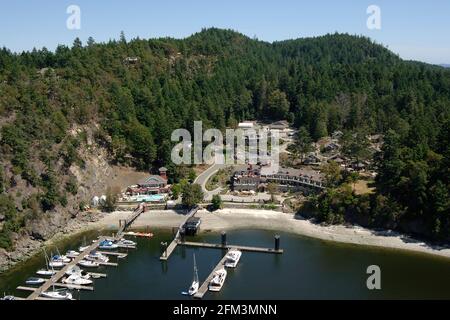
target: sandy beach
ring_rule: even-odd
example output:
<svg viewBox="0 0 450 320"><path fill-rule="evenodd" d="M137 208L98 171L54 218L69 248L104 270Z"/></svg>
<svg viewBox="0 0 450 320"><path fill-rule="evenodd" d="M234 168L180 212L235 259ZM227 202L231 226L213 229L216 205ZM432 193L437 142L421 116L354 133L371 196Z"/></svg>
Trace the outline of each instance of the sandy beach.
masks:
<svg viewBox="0 0 450 320"><path fill-rule="evenodd" d="M274 211L251 209L224 209L211 213L205 210L200 211L195 215L202 219L201 232L242 229L258 229L278 231L291 233L324 240L358 245L373 246L394 249L406 250L430 254L450 258L450 248L444 248L432 247L423 242L412 239L408 237L392 231L377 232L360 227L348 227L340 225L334 226L323 226L312 223L307 220L296 219L293 214L288 214ZM154 228L168 228L177 227L184 219L183 215L171 210L164 210L158 211L152 210L141 215L133 224L133 228L149 227ZM119 219L125 219L131 212L119 211L106 215L90 227L113 229L117 228Z"/></svg>

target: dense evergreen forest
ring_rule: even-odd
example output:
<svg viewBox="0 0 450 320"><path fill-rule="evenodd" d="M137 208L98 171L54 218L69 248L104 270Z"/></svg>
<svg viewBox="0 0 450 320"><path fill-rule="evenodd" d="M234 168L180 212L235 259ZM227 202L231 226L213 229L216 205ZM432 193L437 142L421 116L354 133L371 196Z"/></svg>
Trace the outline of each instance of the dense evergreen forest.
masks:
<svg viewBox="0 0 450 320"><path fill-rule="evenodd" d="M376 194L348 203L346 208L369 216L373 226L390 227L416 231L434 239L450 239L449 186L449 158L450 70L417 62L404 61L384 47L364 37L340 34L271 43L259 41L230 30L206 29L185 39L127 40L122 33L118 41L97 44L91 37L85 44L77 38L71 47L60 45L54 53L44 49L16 54L4 48L0 51L0 124L1 128L0 181L0 217L3 222L0 238L0 246L10 248L12 235L26 228L28 221L67 203L67 197L77 192L77 183L73 177L63 184L57 179L73 165L84 166L79 152L86 142L82 132L75 136L67 134L74 127L95 130L96 143L108 150L112 163L126 164L146 170L163 165L169 168L171 179L177 180L180 174L170 162L170 133L177 128L193 128L193 120L202 120L204 127L225 128L245 119L287 119L297 127L305 127L315 140L338 129L386 134L385 143L379 158L379 171ZM16 196L7 191L14 186L14 176L20 176L39 190L17 205ZM329 203L331 214L342 214ZM405 227L413 224L423 226L419 228ZM339 195L345 201L345 191ZM323 201L338 201L328 198Z"/></svg>

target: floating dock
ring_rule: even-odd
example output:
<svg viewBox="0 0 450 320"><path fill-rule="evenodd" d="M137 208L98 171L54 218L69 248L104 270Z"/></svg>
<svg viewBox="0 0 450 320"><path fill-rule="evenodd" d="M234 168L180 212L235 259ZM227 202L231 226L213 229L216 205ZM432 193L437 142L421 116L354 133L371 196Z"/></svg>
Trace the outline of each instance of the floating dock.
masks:
<svg viewBox="0 0 450 320"><path fill-rule="evenodd" d="M203 297L208 290L209 283L210 283L216 271L222 268L224 268L224 264L226 259L226 253L219 262L206 279L202 284L195 295L192 297L199 299L203 298Z"/></svg>
<svg viewBox="0 0 450 320"><path fill-rule="evenodd" d="M177 245L181 245L193 247L201 247L206 248L219 249L228 250L233 248L242 251L253 252L266 253L281 254L284 252L283 249L268 248L260 247L245 246L235 245L228 245L216 244L197 242L185 242L179 241Z"/></svg>
<svg viewBox="0 0 450 320"><path fill-rule="evenodd" d="M97 241L92 244L69 263L61 269L41 286L35 289L27 298L27 300L34 300L40 296L44 292L54 285L58 285L58 281L65 276L68 269L76 265L94 250L98 247L98 245L105 239L101 236Z"/></svg>
<svg viewBox="0 0 450 320"><path fill-rule="evenodd" d="M88 255L92 252L97 250L101 242L107 239L109 237L100 237L94 241L89 247L77 256L69 255L72 260L61 269L56 271L54 275L47 280L41 286L37 287L19 286L16 290L29 291L33 292L26 298L14 297L18 300L56 300L49 298L41 297L41 294L47 291L51 287L60 287L69 289L84 290L94 290L93 286L66 284L58 282L65 276L68 269L76 265ZM145 211L144 206L139 205L133 212L129 218L119 222L119 230L113 240L119 240L123 235L127 227L131 225L140 214ZM118 258L124 258L128 255L125 253L102 251L97 251L100 253L106 255L115 256ZM94 278L107 278L105 273L86 272ZM118 263L108 262L98 262L99 265L110 266L118 266ZM125 245L119 245L118 248L135 249L137 246Z"/></svg>

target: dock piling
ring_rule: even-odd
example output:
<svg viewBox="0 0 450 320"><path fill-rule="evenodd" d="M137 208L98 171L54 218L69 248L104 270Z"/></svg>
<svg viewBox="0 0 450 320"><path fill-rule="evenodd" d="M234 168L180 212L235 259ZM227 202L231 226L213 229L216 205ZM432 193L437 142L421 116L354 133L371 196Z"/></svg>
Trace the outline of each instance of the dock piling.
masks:
<svg viewBox="0 0 450 320"><path fill-rule="evenodd" d="M222 231L221 234L221 243L223 247L226 247L227 245L227 235L225 231Z"/></svg>
<svg viewBox="0 0 450 320"><path fill-rule="evenodd" d="M279 251L280 249L280 235L275 235L274 240L275 238L275 251Z"/></svg>

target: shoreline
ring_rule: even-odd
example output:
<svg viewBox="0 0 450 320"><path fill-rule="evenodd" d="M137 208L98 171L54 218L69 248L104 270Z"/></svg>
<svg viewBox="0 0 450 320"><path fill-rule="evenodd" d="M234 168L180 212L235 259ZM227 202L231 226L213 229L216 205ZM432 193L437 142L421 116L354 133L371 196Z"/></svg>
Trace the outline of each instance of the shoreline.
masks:
<svg viewBox="0 0 450 320"><path fill-rule="evenodd" d="M450 248L443 248L436 246L432 246L423 242L390 230L376 231L357 226L348 226L338 225L324 226L312 223L308 220L296 218L293 214L283 213L276 211L257 209L240 209L231 208L218 210L212 213L204 209L198 211L196 215L202 220L200 233L240 230L244 229L251 230L262 230L288 233L319 240L349 245L363 246L382 249L397 250L450 259ZM0 274L7 272L38 254L44 246L49 246L88 231L113 232L118 229L118 220L127 218L131 211L116 211L108 214L99 212L98 220L86 222L73 220L65 227L51 238L37 243L25 254L19 260L9 261L1 266ZM170 230L174 227L178 227L186 216L173 210L151 210L138 217L130 229L140 229L145 228Z"/></svg>
<svg viewBox="0 0 450 320"><path fill-rule="evenodd" d="M312 223L308 220L296 218L294 215L275 211L256 209L231 209L222 209L210 214L207 210L199 210L196 216L202 218L200 233L245 229L251 230L256 229L284 232L321 240L345 244L399 250L420 253L446 258L450 258L450 248L432 246L424 242L390 230L376 231L357 226L348 226L338 225L324 226ZM133 224L132 229L144 228L148 227L152 228L167 229L178 226L184 220L184 215L171 210L152 210L139 216ZM130 212L117 211L105 216L94 224L98 227L109 229L120 219L124 219Z"/></svg>

